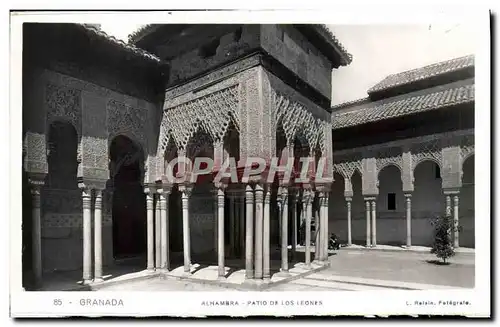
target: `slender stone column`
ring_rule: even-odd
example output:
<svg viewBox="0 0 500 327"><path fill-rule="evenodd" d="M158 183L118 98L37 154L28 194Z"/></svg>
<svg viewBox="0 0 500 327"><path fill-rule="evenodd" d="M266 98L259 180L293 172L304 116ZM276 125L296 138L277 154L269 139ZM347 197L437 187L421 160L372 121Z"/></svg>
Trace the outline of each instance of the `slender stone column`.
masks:
<svg viewBox="0 0 500 327"><path fill-rule="evenodd" d="M83 218L83 280L84 284L89 284L91 281L91 265L92 255L91 250L92 244L91 215L91 194L90 189L86 188L82 188L82 196Z"/></svg>
<svg viewBox="0 0 500 327"><path fill-rule="evenodd" d="M246 221L245 214L245 194L246 193L242 192L242 196L239 197L239 207L240 225L239 223L240 229L239 231L240 235L240 256L242 260L245 255L245 250L244 252L245 244L245 232L246 224L245 226Z"/></svg>
<svg viewBox="0 0 500 327"><path fill-rule="evenodd" d="M102 267L102 190L95 189L94 224L94 265L95 263L94 272L94 282L103 282L102 274L103 276Z"/></svg>
<svg viewBox="0 0 500 327"><path fill-rule="evenodd" d="M323 229L322 246L322 253L321 260L326 262L327 260L328 262L328 243L329 239L328 224L329 226L328 220L329 216L328 211L328 192L324 192L323 203L323 211L322 215L323 219L322 222L323 226L322 231Z"/></svg>
<svg viewBox="0 0 500 327"><path fill-rule="evenodd" d="M246 279L254 279L253 260L253 237L254 217L253 213L254 201L253 189L249 183L246 187L246 230L245 239L246 275Z"/></svg>
<svg viewBox="0 0 500 327"><path fill-rule="evenodd" d="M366 215L366 247L370 247L371 245L371 237L370 210L370 200L365 199Z"/></svg>
<svg viewBox="0 0 500 327"><path fill-rule="evenodd" d="M190 252L190 237L189 214L189 198L191 189L185 186L181 186L182 200L182 204L183 226L183 242L184 264L184 273L190 274L191 261Z"/></svg>
<svg viewBox="0 0 500 327"><path fill-rule="evenodd" d="M372 200L371 203L372 227L372 247L376 247L377 243L376 231L377 227L376 220L376 200Z"/></svg>
<svg viewBox="0 0 500 327"><path fill-rule="evenodd" d="M156 269L160 269L161 265L161 227L162 229L161 222L160 196L160 195L158 191L160 190L157 190L157 194L155 196L156 199L155 204L155 219L154 223L155 227L154 226L155 234L155 267Z"/></svg>
<svg viewBox="0 0 500 327"><path fill-rule="evenodd" d="M153 271L154 269L154 213L153 194L150 189L145 189L146 197L147 221L147 271Z"/></svg>
<svg viewBox="0 0 500 327"><path fill-rule="evenodd" d="M453 197L454 207L453 211L454 225L454 247L457 248L459 247L459 228L458 230L459 222L459 196L460 195L456 194Z"/></svg>
<svg viewBox="0 0 500 327"><path fill-rule="evenodd" d="M263 276L262 264L263 264L262 256L263 248L263 195L264 197L262 185L258 184L255 187L255 267L255 275L254 275L256 279L261 279Z"/></svg>
<svg viewBox="0 0 500 327"><path fill-rule="evenodd" d="M313 201L313 204L315 204L316 208L314 208L315 216L315 233L314 237L315 243L315 250L314 259L315 261L319 261L321 256L321 235L322 231L321 212L322 192L316 192L314 193L316 200L317 201Z"/></svg>
<svg viewBox="0 0 500 327"><path fill-rule="evenodd" d="M288 274L288 191L287 187L282 187L282 212L281 217L282 221L281 226L281 258L282 256L281 271L284 273Z"/></svg>
<svg viewBox="0 0 500 327"><path fill-rule="evenodd" d="M313 195L312 191L308 190L304 190L305 214L305 263L307 267L311 266L311 229L312 209L312 201Z"/></svg>
<svg viewBox="0 0 500 327"><path fill-rule="evenodd" d="M169 189L163 189L159 190L161 218L161 263L160 267L165 271L170 271L169 244L169 222L168 205L168 201L167 201L170 191Z"/></svg>
<svg viewBox="0 0 500 327"><path fill-rule="evenodd" d="M298 241L298 228L297 217L298 219L297 210L297 203L298 197L299 195L297 190L292 196L291 200L292 206L291 210L292 234L292 257L295 258L296 254L296 248Z"/></svg>
<svg viewBox="0 0 500 327"><path fill-rule="evenodd" d="M446 216L451 216L452 212L451 214L451 197L448 193L446 196Z"/></svg>
<svg viewBox="0 0 500 327"><path fill-rule="evenodd" d="M266 187L264 202L263 228L263 279L270 279L270 198L271 200L270 183Z"/></svg>
<svg viewBox="0 0 500 327"><path fill-rule="evenodd" d="M235 253L235 201L233 192L228 192L229 210L229 236L230 256L233 256Z"/></svg>
<svg viewBox="0 0 500 327"><path fill-rule="evenodd" d="M32 199L32 257L34 280L35 286L39 286L42 282L42 263L41 240L41 199L40 195L41 191L41 185L32 185L31 189Z"/></svg>
<svg viewBox="0 0 500 327"><path fill-rule="evenodd" d="M224 190L222 186L217 186L217 196L218 202L217 200L218 214L218 279L225 279L225 269L224 256L225 252L224 241L224 202L225 204Z"/></svg>
<svg viewBox="0 0 500 327"><path fill-rule="evenodd" d="M411 195L412 194L409 193L405 194L406 200L406 227L407 231L406 236L406 245L408 248L411 247L411 200Z"/></svg>
<svg viewBox="0 0 500 327"><path fill-rule="evenodd" d="M352 244L352 231L351 212L351 206L352 198L350 197L346 197L347 209L347 213L348 227L347 225L348 231L348 246L351 246Z"/></svg>

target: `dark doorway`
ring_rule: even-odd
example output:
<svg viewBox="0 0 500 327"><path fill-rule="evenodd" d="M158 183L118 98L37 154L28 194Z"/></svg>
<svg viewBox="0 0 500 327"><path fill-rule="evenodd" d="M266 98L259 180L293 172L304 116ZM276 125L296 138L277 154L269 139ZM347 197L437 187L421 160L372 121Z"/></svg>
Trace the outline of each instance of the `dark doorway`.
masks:
<svg viewBox="0 0 500 327"><path fill-rule="evenodd" d="M117 136L112 142L110 146L111 172L111 177L113 188L112 214L113 228L113 254L115 259L119 259L140 256L146 252L147 225L146 200L141 181L143 168L143 153L140 147L135 144L128 138L124 136Z"/></svg>

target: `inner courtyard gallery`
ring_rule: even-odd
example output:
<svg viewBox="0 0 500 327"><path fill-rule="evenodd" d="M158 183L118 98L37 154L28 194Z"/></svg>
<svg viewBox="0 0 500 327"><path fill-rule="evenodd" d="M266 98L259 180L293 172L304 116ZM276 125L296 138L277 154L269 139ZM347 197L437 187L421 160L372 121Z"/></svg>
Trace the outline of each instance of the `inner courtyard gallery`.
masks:
<svg viewBox="0 0 500 327"><path fill-rule="evenodd" d="M445 214L452 216L461 229L453 234L454 247L474 247L474 57L470 55L387 76L368 90L366 98L331 106L332 71L350 64L353 58L325 25L222 24L218 25L172 24L150 24L130 35L127 44L106 34L96 25L61 23L24 23L23 32L23 281L26 288L38 289L48 274L61 271L79 271L85 284L102 283L106 270L122 261L136 258L145 271L168 272L178 268L189 277L195 263L215 264L214 278L225 279L230 267L242 267L245 281L267 281L275 274L286 276L298 261L307 269L328 265L328 239L333 232L345 246L431 246L434 232L429 219ZM192 179L192 166L181 164L183 157L193 162L202 157L214 162L209 174ZM280 166L289 165L293 177L304 173L300 184L279 172L268 179L273 157ZM229 158L233 157L238 179L215 178ZM263 159L263 169L255 170L250 157ZM167 178L169 168L178 181ZM303 157L314 158L304 167ZM246 179L240 178L245 170L250 172Z"/></svg>

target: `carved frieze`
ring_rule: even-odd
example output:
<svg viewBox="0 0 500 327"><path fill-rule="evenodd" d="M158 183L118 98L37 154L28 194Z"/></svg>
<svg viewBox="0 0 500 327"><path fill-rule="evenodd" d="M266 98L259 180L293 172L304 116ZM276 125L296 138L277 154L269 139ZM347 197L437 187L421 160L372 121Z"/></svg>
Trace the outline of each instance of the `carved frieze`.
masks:
<svg viewBox="0 0 500 327"><path fill-rule="evenodd" d="M287 141L287 143L292 143L297 136L303 136L311 150L319 146L320 148L324 149L325 145L324 124L328 122L316 117L309 111L305 105L285 95L280 93L273 89L272 92L273 109L272 114L276 116L274 130L276 130L279 123L282 127Z"/></svg>
<svg viewBox="0 0 500 327"><path fill-rule="evenodd" d="M178 148L185 149L188 143L195 133L200 129L207 133L214 141L221 140L225 135L232 121L238 131L240 125L238 105L239 97L238 86L236 85L224 89L176 106L164 112L161 128L159 144L161 145L160 152L165 151L170 136L172 136Z"/></svg>
<svg viewBox="0 0 500 327"><path fill-rule="evenodd" d="M360 158L359 160L347 161L333 164L333 170L341 175L345 178L347 179L351 179L355 171L358 170L361 175L362 173L362 161Z"/></svg>
<svg viewBox="0 0 500 327"><path fill-rule="evenodd" d="M462 163L469 157L474 154L475 147L474 144L474 136L473 134L471 135L467 135L463 137L462 138L460 144L460 151L461 155Z"/></svg>
<svg viewBox="0 0 500 327"><path fill-rule="evenodd" d="M56 120L61 119L70 122L75 128L79 136L81 136L81 90L57 85L48 82L45 87L45 100L47 108L46 116L48 124Z"/></svg>
<svg viewBox="0 0 500 327"><path fill-rule="evenodd" d="M143 147L147 144L145 134L144 135L147 125L147 110L144 108L134 108L124 103L114 100L110 100L107 105L107 127L109 135L109 139L113 139L117 135L121 134L126 135L132 135L136 140L140 142Z"/></svg>
<svg viewBox="0 0 500 327"><path fill-rule="evenodd" d="M48 167L46 158L47 154L46 149L46 138L44 134L27 132L25 135L23 142L23 151L25 151L24 163L23 163L25 171L29 172L40 173L48 173Z"/></svg>
<svg viewBox="0 0 500 327"><path fill-rule="evenodd" d="M376 160L377 171L379 172L387 166L392 165L397 166L402 173L403 169L403 163L401 149L399 148L381 148L374 156Z"/></svg>
<svg viewBox="0 0 500 327"><path fill-rule="evenodd" d="M417 144L412 145L410 150L412 154L412 162L414 169L420 163L427 160L433 161L441 167L442 165L442 155L441 150L442 148L440 140L438 137L435 138L428 141Z"/></svg>

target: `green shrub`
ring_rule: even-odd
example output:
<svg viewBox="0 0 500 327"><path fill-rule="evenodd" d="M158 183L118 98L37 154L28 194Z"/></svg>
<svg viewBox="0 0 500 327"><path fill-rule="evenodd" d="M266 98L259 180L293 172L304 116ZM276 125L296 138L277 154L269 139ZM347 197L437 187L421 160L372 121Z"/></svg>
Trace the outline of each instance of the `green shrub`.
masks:
<svg viewBox="0 0 500 327"><path fill-rule="evenodd" d="M454 226L453 216L438 216L432 220L432 224L434 228L434 241L430 252L440 258L445 264L447 259L455 255L455 251L453 246L452 233L459 228Z"/></svg>

